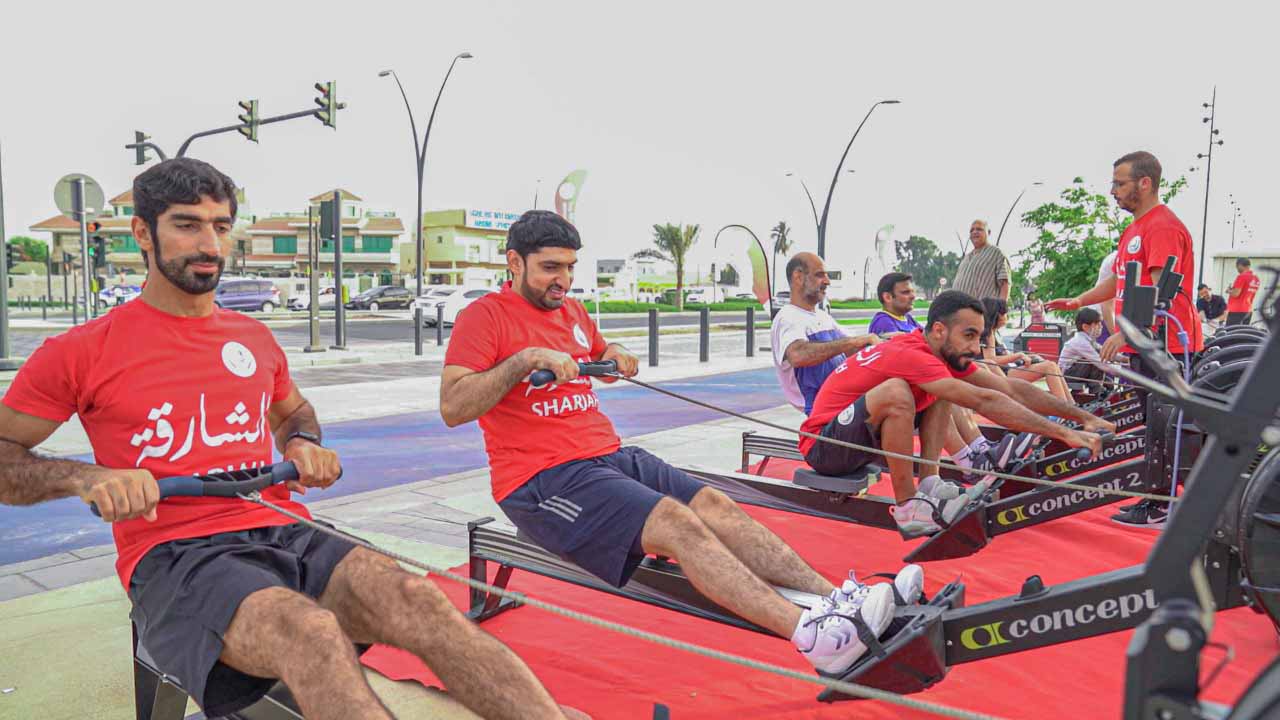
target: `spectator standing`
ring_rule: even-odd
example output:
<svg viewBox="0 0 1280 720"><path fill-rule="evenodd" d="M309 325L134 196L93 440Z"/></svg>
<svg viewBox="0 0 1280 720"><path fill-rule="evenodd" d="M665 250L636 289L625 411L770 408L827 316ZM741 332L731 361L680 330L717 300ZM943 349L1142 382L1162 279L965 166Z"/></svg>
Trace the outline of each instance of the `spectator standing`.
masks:
<svg viewBox="0 0 1280 720"><path fill-rule="evenodd" d="M965 293L977 299L990 298L997 298L1007 302L1010 289L1010 272L1008 260L999 248L989 243L989 229L986 221L979 219L971 224L969 237L973 247L962 259L956 273L951 289Z"/></svg>

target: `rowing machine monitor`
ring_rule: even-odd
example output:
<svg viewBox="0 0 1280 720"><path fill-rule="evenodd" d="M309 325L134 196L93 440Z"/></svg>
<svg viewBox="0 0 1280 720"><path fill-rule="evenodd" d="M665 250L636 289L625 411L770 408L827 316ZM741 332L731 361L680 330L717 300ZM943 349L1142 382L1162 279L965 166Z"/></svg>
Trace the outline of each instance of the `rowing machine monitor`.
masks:
<svg viewBox="0 0 1280 720"><path fill-rule="evenodd" d="M297 468L293 462L283 462L254 469L202 475L168 477L157 480L161 500L170 497L233 497L262 490L272 485L297 480L299 476ZM90 510L96 516L102 516L95 503L90 503Z"/></svg>
<svg viewBox="0 0 1280 720"><path fill-rule="evenodd" d="M1156 286L1156 303L1159 308L1167 310L1172 307L1173 300L1180 288L1184 276L1174 270L1177 261L1176 256L1171 255L1167 257L1159 280Z"/></svg>
<svg viewBox="0 0 1280 720"><path fill-rule="evenodd" d="M1140 263L1133 261L1126 264L1126 282L1123 295L1122 316L1127 319L1135 326L1139 328L1150 328L1154 325L1155 319L1154 311L1157 297L1156 287L1140 285Z"/></svg>
<svg viewBox="0 0 1280 720"><path fill-rule="evenodd" d="M617 374L618 370L616 361L611 360L603 361L578 362L579 376L606 377ZM534 371L530 376L529 381L534 388L540 388L555 382L555 374L551 370L540 369Z"/></svg>

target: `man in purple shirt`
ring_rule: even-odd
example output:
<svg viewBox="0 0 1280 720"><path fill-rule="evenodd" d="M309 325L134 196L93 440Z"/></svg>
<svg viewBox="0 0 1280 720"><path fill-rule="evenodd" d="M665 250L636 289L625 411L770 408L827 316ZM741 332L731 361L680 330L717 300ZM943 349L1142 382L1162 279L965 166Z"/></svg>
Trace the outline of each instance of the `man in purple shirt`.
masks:
<svg viewBox="0 0 1280 720"><path fill-rule="evenodd" d="M912 281L912 275L898 272L892 272L883 276L879 281L877 287L877 296L882 305L882 310L873 317L869 327L869 332L885 338L901 333L908 333L919 329L920 325L910 314L915 298L915 293Z"/></svg>

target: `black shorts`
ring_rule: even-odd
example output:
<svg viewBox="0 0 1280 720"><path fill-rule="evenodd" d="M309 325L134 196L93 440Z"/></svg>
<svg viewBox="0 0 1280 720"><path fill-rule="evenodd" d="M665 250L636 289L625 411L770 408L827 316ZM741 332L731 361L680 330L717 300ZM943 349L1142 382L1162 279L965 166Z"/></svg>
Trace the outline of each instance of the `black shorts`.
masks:
<svg viewBox="0 0 1280 720"><path fill-rule="evenodd" d="M625 447L608 455L568 462L540 472L500 502L500 507L513 524L545 550L576 564L588 572L617 587L624 586L645 556L641 543L641 532L651 512L661 499L668 496L687 505L705 485L644 450L636 447Z"/></svg>
<svg viewBox="0 0 1280 720"><path fill-rule="evenodd" d="M1226 326L1245 325L1251 324L1252 320L1252 311L1247 312L1231 312L1227 314L1227 318L1225 324Z"/></svg>
<svg viewBox="0 0 1280 720"><path fill-rule="evenodd" d="M160 670L174 678L211 718L226 715L248 707L265 695L277 680L246 675L220 662L224 635L242 601L256 591L273 587L284 587L318 599L339 562L356 546L297 523L166 542L146 553L132 574L129 593L133 606L131 614L140 642Z"/></svg>
<svg viewBox="0 0 1280 720"><path fill-rule="evenodd" d="M882 455L866 451L860 451L826 442L816 441L804 457L808 465L820 474L838 476L849 474L858 468L871 463L883 464ZM879 432L868 422L869 414L864 395L828 422L819 432L821 436L868 447L880 448ZM917 413L917 426L920 417Z"/></svg>

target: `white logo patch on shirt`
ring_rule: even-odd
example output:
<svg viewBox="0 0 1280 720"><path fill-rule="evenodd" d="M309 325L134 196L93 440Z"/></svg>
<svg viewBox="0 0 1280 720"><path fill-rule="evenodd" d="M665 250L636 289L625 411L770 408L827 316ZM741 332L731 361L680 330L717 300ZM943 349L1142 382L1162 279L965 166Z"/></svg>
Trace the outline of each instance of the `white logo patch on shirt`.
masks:
<svg viewBox="0 0 1280 720"><path fill-rule="evenodd" d="M256 359L250 350L241 343L234 341L229 341L222 347L221 356L225 367L234 375L241 378L251 378L256 371Z"/></svg>
<svg viewBox="0 0 1280 720"><path fill-rule="evenodd" d="M1141 249L1141 235L1135 235L1129 242L1126 249L1128 254L1135 254Z"/></svg>
<svg viewBox="0 0 1280 720"><path fill-rule="evenodd" d="M585 348L589 348L590 345L584 332L579 325L575 323L573 327L573 332L574 338L578 344Z"/></svg>

